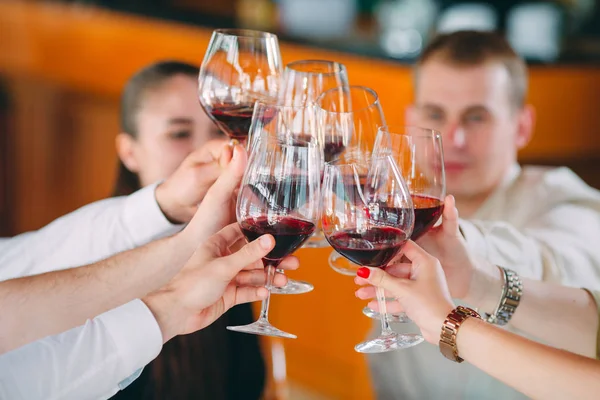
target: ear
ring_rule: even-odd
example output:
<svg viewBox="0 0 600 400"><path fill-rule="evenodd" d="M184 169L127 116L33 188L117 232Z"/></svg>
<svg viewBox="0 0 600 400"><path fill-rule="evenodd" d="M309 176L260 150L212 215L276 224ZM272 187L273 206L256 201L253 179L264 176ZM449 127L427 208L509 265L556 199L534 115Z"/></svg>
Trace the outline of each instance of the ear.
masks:
<svg viewBox="0 0 600 400"><path fill-rule="evenodd" d="M405 121L407 126L417 126L418 124L417 119L417 110L416 105L412 104L408 106L407 106L405 110Z"/></svg>
<svg viewBox="0 0 600 400"><path fill-rule="evenodd" d="M139 164L137 158L135 149L137 144L135 140L131 135L124 133L119 133L117 136L115 141L117 153L121 161L125 166L129 170L134 173L139 173Z"/></svg>
<svg viewBox="0 0 600 400"><path fill-rule="evenodd" d="M518 122L516 142L516 147L520 150L527 146L533 136L533 132L535 124L535 108L531 105L527 103L519 113Z"/></svg>

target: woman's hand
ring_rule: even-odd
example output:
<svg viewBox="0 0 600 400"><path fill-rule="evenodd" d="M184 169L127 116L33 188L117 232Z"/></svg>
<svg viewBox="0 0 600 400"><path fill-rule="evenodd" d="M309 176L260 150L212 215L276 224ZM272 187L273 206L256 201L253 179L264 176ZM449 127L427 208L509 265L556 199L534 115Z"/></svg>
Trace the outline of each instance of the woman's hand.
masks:
<svg viewBox="0 0 600 400"><path fill-rule="evenodd" d="M395 265L391 274L382 269L362 267L357 272L356 283L360 285L373 285L357 289L356 297L363 299L372 299L375 295L375 287L382 287L387 294L396 298L401 310L405 312L412 321L418 325L425 339L436 346L439 341L441 328L444 321L449 312L455 307L451 297L444 273L438 260L410 240L403 249L403 254L409 262ZM373 309L378 310L377 301L371 301L368 305Z"/></svg>

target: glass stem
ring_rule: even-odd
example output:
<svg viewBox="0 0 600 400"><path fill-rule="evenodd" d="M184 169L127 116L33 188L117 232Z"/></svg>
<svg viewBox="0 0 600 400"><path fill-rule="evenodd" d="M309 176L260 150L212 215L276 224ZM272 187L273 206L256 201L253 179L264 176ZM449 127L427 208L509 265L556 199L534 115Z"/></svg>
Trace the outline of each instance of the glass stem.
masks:
<svg viewBox="0 0 600 400"><path fill-rule="evenodd" d="M386 306L386 302L385 293L383 288L377 287L376 292L379 308L380 317L381 325L381 336L388 336L394 334L390 326Z"/></svg>
<svg viewBox="0 0 600 400"><path fill-rule="evenodd" d="M267 279L265 287L268 291L268 295L266 299L262 301L261 311L260 315L260 319L263 320L268 321L268 314L270 301L271 289L273 285L273 281L275 272L275 267L270 264L266 266L267 274Z"/></svg>

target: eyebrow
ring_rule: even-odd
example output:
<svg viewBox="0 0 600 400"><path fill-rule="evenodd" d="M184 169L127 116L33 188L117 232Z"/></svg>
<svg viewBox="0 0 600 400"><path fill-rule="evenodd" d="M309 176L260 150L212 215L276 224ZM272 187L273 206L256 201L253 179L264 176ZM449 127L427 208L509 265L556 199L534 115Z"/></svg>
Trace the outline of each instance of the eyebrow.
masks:
<svg viewBox="0 0 600 400"><path fill-rule="evenodd" d="M419 108L424 109L434 110L439 111L443 111L443 108L440 106L434 104L428 103L424 103L426 104L418 105Z"/></svg>
<svg viewBox="0 0 600 400"><path fill-rule="evenodd" d="M179 117L175 117L177 118L172 118L168 120L168 123L169 125L174 124L193 124L193 120L191 118Z"/></svg>
<svg viewBox="0 0 600 400"><path fill-rule="evenodd" d="M483 105L474 105L469 107L463 112L467 113L469 112L482 111L488 113L490 112L489 108Z"/></svg>

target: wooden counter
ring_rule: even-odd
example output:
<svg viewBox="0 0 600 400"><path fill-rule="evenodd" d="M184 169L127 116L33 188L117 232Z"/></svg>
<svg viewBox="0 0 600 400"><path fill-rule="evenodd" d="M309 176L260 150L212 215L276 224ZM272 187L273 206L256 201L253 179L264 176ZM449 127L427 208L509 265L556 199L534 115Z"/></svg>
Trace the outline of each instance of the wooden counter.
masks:
<svg viewBox="0 0 600 400"><path fill-rule="evenodd" d="M11 130L8 138L10 159L8 181L11 225L14 233L36 228L77 207L110 194L116 166L114 138L118 130L118 96L125 81L137 69L159 59L171 58L200 63L209 40L211 31L109 12L81 6L5 1L0 4L0 72L10 99ZM353 279L338 275L328 268L325 261L330 249L299 251L303 268L290 276L312 282L316 288L313 293L299 296L276 296L272 303L271 314L274 325L298 335L299 339L286 341L288 377L330 398L372 398L365 359L353 351L353 345L364 338L371 322L359 312L364 304L355 299ZM600 70L583 67L548 66L531 68L530 101L537 107L538 121L535 139L521 157L548 160L595 156L599 154L600 142L597 137L600 126ZM309 58L334 59L348 66L351 83L371 86L378 92L390 123L403 123L405 107L412 97L409 67L402 65L282 43L281 48L285 62Z"/></svg>

